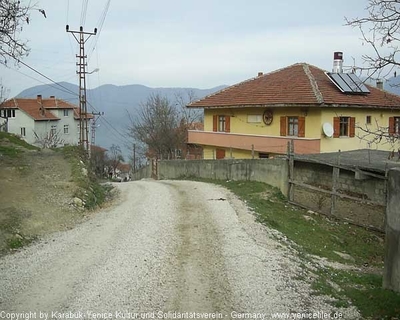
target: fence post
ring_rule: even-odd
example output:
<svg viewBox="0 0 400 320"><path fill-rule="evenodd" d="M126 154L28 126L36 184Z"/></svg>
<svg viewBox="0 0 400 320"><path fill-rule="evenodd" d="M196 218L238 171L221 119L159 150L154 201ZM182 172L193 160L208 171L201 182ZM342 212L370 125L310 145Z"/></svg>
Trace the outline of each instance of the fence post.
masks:
<svg viewBox="0 0 400 320"><path fill-rule="evenodd" d="M331 204L330 213L333 217L335 214L336 204L337 196L336 195L338 183L340 175L340 167L341 150L338 151L337 166L332 166L332 185Z"/></svg>
<svg viewBox="0 0 400 320"><path fill-rule="evenodd" d="M252 144L252 150L251 151L252 159L254 159L254 144Z"/></svg>
<svg viewBox="0 0 400 320"><path fill-rule="evenodd" d="M398 214L398 209L400 186L400 168L396 168L389 171L388 178L388 188L386 212L386 225L385 260L383 278L383 287L400 293L400 220Z"/></svg>
<svg viewBox="0 0 400 320"><path fill-rule="evenodd" d="M293 140L289 141L288 142L287 150L289 162L289 184L288 197L289 201L294 201L294 186L293 182L294 178L294 145Z"/></svg>

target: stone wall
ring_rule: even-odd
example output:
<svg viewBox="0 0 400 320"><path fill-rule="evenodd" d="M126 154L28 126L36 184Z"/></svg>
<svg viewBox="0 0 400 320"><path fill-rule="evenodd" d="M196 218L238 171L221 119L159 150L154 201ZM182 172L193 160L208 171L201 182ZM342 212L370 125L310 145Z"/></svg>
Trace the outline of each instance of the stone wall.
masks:
<svg viewBox="0 0 400 320"><path fill-rule="evenodd" d="M380 178L370 176L349 170L340 169L339 177L336 188L338 193L360 199L365 201L363 203L351 199L336 197L333 213L335 217L360 225L384 231L386 199L386 183L384 177ZM322 189L328 192L332 190L333 172L332 166L317 163L301 161L295 161L294 170L294 181L310 185ZM315 211L328 215L332 214L332 198L331 194L318 191L314 189L308 189L302 186L295 185L294 190L294 202L302 205Z"/></svg>

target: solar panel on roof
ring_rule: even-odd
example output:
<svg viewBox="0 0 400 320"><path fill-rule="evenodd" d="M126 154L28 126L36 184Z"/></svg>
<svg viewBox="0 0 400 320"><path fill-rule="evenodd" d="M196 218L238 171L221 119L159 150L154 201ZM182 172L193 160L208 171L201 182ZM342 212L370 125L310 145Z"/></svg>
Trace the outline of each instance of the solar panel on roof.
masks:
<svg viewBox="0 0 400 320"><path fill-rule="evenodd" d="M348 73L325 73L328 77L341 91L345 93L362 94L371 93L361 80L355 74L351 73L347 74Z"/></svg>

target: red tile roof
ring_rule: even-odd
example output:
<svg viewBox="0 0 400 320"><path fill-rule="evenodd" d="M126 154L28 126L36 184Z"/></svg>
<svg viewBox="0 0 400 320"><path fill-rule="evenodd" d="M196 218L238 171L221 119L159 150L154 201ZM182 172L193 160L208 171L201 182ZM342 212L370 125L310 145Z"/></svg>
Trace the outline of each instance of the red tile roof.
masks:
<svg viewBox="0 0 400 320"><path fill-rule="evenodd" d="M37 121L46 120L61 120L48 110L67 109L72 109L74 113L74 118L79 120L79 108L72 104L63 100L57 99L53 97L51 98L17 98L11 99L7 101L2 104L2 108L8 108L19 109L23 111ZM92 119L94 114L88 113L87 116L88 119Z"/></svg>
<svg viewBox="0 0 400 320"><path fill-rule="evenodd" d="M59 118L45 108L42 108L38 101L35 99L20 99L17 98L6 101L1 107L8 108L17 108L23 111L35 120L37 121L60 120Z"/></svg>
<svg viewBox="0 0 400 320"><path fill-rule="evenodd" d="M350 94L342 93L331 81L322 69L305 63L299 63L287 67L231 86L188 105L188 107L199 107L203 108L253 106L345 106L368 107L391 108L400 109L400 96L395 95L380 89L367 85L370 92L369 94Z"/></svg>
<svg viewBox="0 0 400 320"><path fill-rule="evenodd" d="M90 147L92 152L96 152L103 153L107 152L108 150L102 147L95 145L91 145Z"/></svg>
<svg viewBox="0 0 400 320"><path fill-rule="evenodd" d="M118 169L122 172L126 173L130 171L130 167L131 168L129 164L122 163L118 163L117 168Z"/></svg>

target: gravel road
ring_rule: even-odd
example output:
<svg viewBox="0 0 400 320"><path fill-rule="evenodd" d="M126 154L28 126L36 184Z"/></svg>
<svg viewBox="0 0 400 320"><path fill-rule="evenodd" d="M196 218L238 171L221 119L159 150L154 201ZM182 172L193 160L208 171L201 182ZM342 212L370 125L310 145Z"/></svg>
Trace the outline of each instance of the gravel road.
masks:
<svg viewBox="0 0 400 320"><path fill-rule="evenodd" d="M337 310L325 302L327 297L311 295L310 285L296 278L302 271L298 258L272 236L277 233L256 223L246 206L227 190L210 184L186 181L160 181L145 180L115 185L121 190L121 200L113 207L102 211L72 230L54 234L23 250L0 259L0 318L7 318L22 312L32 312L22 318L44 319L49 318L102 319L115 318L124 319L140 317L173 318L196 316L184 312L195 312L199 318L204 313L214 313L218 317L226 319L241 318L272 318L274 313L293 312L341 312L344 319L358 319L357 312L353 308Z"/></svg>

